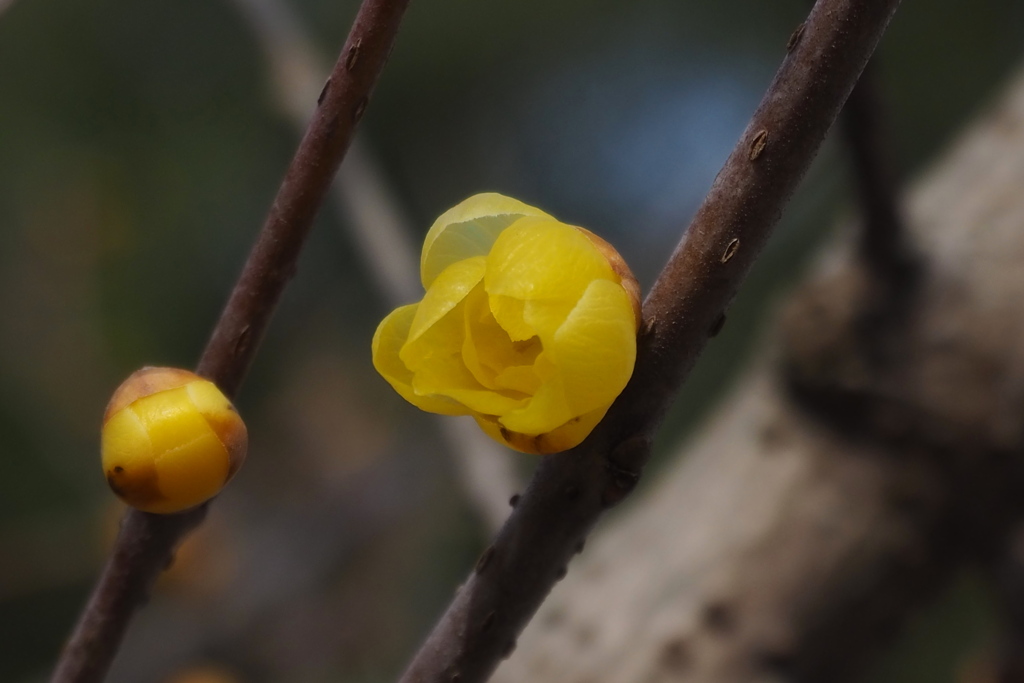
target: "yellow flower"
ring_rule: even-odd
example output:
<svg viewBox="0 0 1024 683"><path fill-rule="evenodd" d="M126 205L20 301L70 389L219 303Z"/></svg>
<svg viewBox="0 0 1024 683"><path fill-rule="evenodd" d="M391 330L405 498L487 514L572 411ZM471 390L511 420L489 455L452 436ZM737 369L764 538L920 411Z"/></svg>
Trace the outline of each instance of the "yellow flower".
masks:
<svg viewBox="0 0 1024 683"><path fill-rule="evenodd" d="M216 495L244 462L247 445L247 431L243 421L224 394L211 382L189 371L173 368L146 367L134 373L116 390L107 407L102 426L102 462L108 485L124 502L145 512L164 513L178 512L200 504Z"/></svg>
<svg viewBox="0 0 1024 683"><path fill-rule="evenodd" d="M471 415L490 437L519 451L542 454L558 452L576 446L590 433L625 386L633 370L640 313L639 286L623 260L611 246L585 229L561 223L544 212L502 195L487 192L467 199L438 218L426 236L421 257L421 277L426 293L420 303L399 307L381 322L372 341L374 367L404 399L424 410L449 415Z"/></svg>

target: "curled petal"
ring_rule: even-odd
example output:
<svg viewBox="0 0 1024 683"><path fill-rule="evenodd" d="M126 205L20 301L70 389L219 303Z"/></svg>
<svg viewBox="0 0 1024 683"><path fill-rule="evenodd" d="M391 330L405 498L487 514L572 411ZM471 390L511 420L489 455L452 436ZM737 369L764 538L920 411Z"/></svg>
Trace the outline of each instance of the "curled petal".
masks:
<svg viewBox="0 0 1024 683"><path fill-rule="evenodd" d="M488 304L493 316L513 341L525 341L537 335L537 331L525 321L525 302L511 297L498 295L488 295Z"/></svg>
<svg viewBox="0 0 1024 683"><path fill-rule="evenodd" d="M409 331L409 342L415 341L427 330L434 325L463 301L484 277L485 261L484 257L474 257L451 265L435 279L434 284L426 293L419 306Z"/></svg>
<svg viewBox="0 0 1024 683"><path fill-rule="evenodd" d="M374 367L381 375L404 399L425 411L449 415L465 415L471 413L464 406L446 396L419 395L412 389L413 373L399 357L399 352L405 343L419 304L412 304L396 309L381 322L376 331L372 343L372 354Z"/></svg>
<svg viewBox="0 0 1024 683"><path fill-rule="evenodd" d="M467 258L487 255L495 240L502 231L518 219L527 216L550 218L546 213L516 200L496 193L482 193L470 197L440 216L428 231L421 254L421 279L425 289L429 289L436 278L450 265Z"/></svg>
<svg viewBox="0 0 1024 683"><path fill-rule="evenodd" d="M498 323L488 307L488 299L481 286L467 299L464 324L465 336L463 342L462 358L469 370L484 387L495 391L508 390L530 395L538 388L540 383L533 370L534 361L541 350L540 340L535 336L525 340L513 341L510 336Z"/></svg>
<svg viewBox="0 0 1024 683"><path fill-rule="evenodd" d="M425 377L414 384L418 389L443 391L445 395L460 403L468 408L463 414L498 414L517 409L523 406L529 399L521 394L519 398L510 397L504 394L484 389L463 388L452 383L438 384L431 383L433 378Z"/></svg>
<svg viewBox="0 0 1024 683"><path fill-rule="evenodd" d="M544 340L544 351L536 361L537 373L546 380L526 408L503 415L499 420L507 429L528 434L538 434L551 430L572 418L611 404L625 386L632 372L636 355L635 321L629 296L622 287L608 280L594 280L550 340Z"/></svg>
<svg viewBox="0 0 1024 683"><path fill-rule="evenodd" d="M518 410L503 413L499 419L501 425L515 432L536 435L551 431L574 417L569 405L564 385L560 377L556 376L544 381L528 403Z"/></svg>
<svg viewBox="0 0 1024 683"><path fill-rule="evenodd" d="M530 395L536 394L541 385L541 380L533 365L517 365L504 368L495 378L495 383L499 389L506 389L521 392Z"/></svg>
<svg viewBox="0 0 1024 683"><path fill-rule="evenodd" d="M485 288L490 296L498 302L513 301L525 302L524 323L544 340L554 334L591 282L597 279L617 281L617 277L606 259L592 242L578 229L553 220L528 217L515 222L499 236L487 258ZM494 316L502 323L502 318L497 311Z"/></svg>
<svg viewBox="0 0 1024 683"><path fill-rule="evenodd" d="M549 346L553 361L565 386L571 411L577 415L611 404L625 387L632 373L636 357L636 329L630 297L621 287L607 280L595 280L588 287L578 304L555 334L554 342Z"/></svg>
<svg viewBox="0 0 1024 683"><path fill-rule="evenodd" d="M477 378L466 364L463 354L465 346L465 331L464 320L468 302L464 299L418 335L410 334L410 338L399 352L399 358L413 374L411 385L414 392L420 396L446 397L465 407L463 414L474 412L499 414L520 408L527 402L528 397L518 392L499 392L490 390ZM447 269L447 273L461 263ZM421 317L417 311L416 321Z"/></svg>

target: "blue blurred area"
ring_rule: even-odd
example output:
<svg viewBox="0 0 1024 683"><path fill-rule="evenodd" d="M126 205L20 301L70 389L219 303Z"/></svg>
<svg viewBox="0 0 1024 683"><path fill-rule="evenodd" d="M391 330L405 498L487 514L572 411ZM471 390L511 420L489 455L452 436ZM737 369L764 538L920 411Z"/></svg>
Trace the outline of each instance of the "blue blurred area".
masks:
<svg viewBox="0 0 1024 683"><path fill-rule="evenodd" d="M619 247L647 287L664 261L664 253L679 240L680 231L696 208L757 104L767 73L755 74L760 63L734 55L680 54L668 45L656 46L639 40L608 51L567 60L511 94L506 89L478 94L485 104L466 117L479 166L492 185L516 196L530 197L561 217L602 232ZM705 69L695 61L698 56L706 60Z"/></svg>

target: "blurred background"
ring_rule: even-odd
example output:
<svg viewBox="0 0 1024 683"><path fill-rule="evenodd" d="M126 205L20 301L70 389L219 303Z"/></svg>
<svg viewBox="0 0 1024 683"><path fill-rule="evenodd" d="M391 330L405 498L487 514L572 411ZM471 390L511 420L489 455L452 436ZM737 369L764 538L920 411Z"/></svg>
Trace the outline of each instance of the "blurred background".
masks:
<svg viewBox="0 0 1024 683"><path fill-rule="evenodd" d="M535 464L529 455L502 460L483 495L450 454L452 433L396 396L370 366L369 343L376 324L405 290L381 288L382 273L412 251L436 215L467 196L487 189L510 194L615 242L647 288L673 247L782 59L787 38L808 10L805 0L561 0L415 0L363 124L357 164L347 164L349 200L369 197L370 206L327 205L238 402L251 430L250 460L160 582L151 604L137 618L109 680L163 683L385 682L398 673L484 545L494 522L480 506L481 495L500 506ZM143 364L194 366L298 140L297 118L311 105L355 15L355 0L93 0L0 0L0 554L0 681L43 682L116 532L120 509L101 478L97 428L107 398L122 378ZM904 179L923 167L986 102L1024 56L1024 4L1017 0L905 2L886 37L876 62L886 102L891 155ZM838 218L853 211L843 148L827 144L730 314L674 408L657 445L662 463L743 368L775 302ZM918 619L871 681L950 681L991 634L990 607L981 584L967 575L950 594ZM377 262L366 254L367 215L388 222L408 243L377 245Z"/></svg>

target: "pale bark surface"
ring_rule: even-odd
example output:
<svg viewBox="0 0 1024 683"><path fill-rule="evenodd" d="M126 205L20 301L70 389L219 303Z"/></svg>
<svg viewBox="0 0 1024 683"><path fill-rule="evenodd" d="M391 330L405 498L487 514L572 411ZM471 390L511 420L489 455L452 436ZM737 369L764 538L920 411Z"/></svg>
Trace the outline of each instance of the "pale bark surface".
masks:
<svg viewBox="0 0 1024 683"><path fill-rule="evenodd" d="M903 309L883 300L846 243L833 246L790 301L757 366L651 490L632 501L631 508L596 533L521 638L516 652L494 675L498 683L630 683L671 680L733 682L781 680L838 681L853 679L914 608L933 595L956 568L996 553L1010 527L1021 515L1024 427L1024 74L1019 74L1006 93L910 193L906 213L926 270L919 288Z"/></svg>

